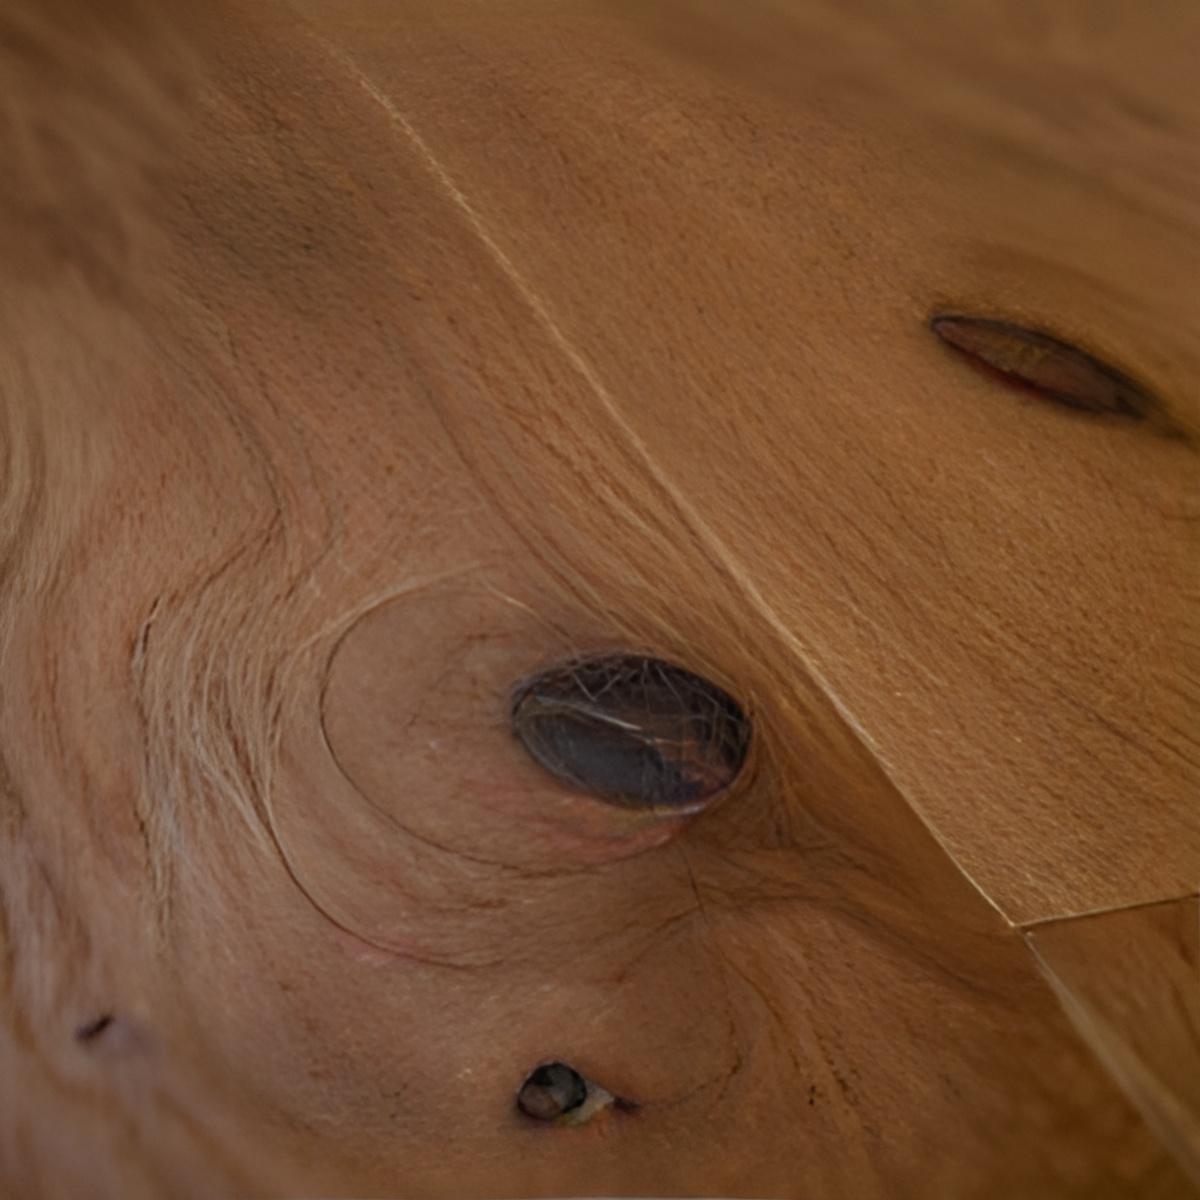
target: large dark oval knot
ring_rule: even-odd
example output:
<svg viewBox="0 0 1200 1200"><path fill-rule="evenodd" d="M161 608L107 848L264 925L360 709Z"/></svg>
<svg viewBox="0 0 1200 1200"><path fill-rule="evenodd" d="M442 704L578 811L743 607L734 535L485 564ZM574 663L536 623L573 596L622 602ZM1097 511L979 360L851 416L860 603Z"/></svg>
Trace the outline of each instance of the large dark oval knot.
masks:
<svg viewBox="0 0 1200 1200"><path fill-rule="evenodd" d="M639 809L660 808L676 810L699 806L730 786L742 769L750 744L750 722L736 701L716 685L684 669L650 657L608 656L571 663L542 674L520 685L513 698L512 727L519 740L541 766L568 785L616 806Z"/></svg>

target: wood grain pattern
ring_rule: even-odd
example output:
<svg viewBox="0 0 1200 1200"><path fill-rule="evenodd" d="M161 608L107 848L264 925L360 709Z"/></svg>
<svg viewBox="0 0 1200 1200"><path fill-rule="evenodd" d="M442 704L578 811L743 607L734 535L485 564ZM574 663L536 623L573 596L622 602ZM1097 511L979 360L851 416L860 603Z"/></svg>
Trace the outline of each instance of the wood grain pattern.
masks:
<svg viewBox="0 0 1200 1200"><path fill-rule="evenodd" d="M1180 1200L1195 1195L1194 964L1186 934L1198 870L1195 447L998 393L929 334L931 313L964 310L1049 331L1144 386L1189 428L1195 424L1197 212L1194 96L1178 84L1175 0L1139 8L919 1L908 26L888 4L566 0L234 0L185 17L163 42L141 36L135 0L80 26L57 0L0 0L3 55L50 40L48 92L23 84L0 112L40 112L77 200L32 223L0 184L1 245L29 245L23 271L0 272L5 564L0 585L0 1193L25 1197L743 1195L848 1200ZM746 769L711 805L673 821L600 803L540 771L511 734L513 686L571 661L613 654L677 662L737 697L755 728ZM526 1080L560 1062L614 1101L577 1122L530 1122L517 1105ZM116 162L93 177L71 143L111 124ZM194 75L162 69L179 37ZM81 117L76 71L98 107Z"/></svg>
<svg viewBox="0 0 1200 1200"><path fill-rule="evenodd" d="M560 364L672 483L696 536L717 547L789 636L807 671L870 738L903 790L971 878L1016 923L1179 895L1191 885L1200 856L1196 754L1188 706L1195 703L1195 525L1164 518L1164 505L1183 506L1195 483L1194 454L1138 438L1114 440L1019 404L997 404L967 376L953 402L926 385L941 369L923 323L945 298L1081 326L1115 346L1110 355L1182 403L1195 350L1186 280L1200 268L1191 231L1169 235L1115 189L1098 199L1081 174L1040 183L1036 156L992 156L989 142L914 132L889 144L836 139L812 115L755 90L722 91L709 77L658 57L582 4L545 23L537 4L471 9L451 27L423 7L300 8L378 113L378 137L421 170L523 307L544 327ZM1062 213L1090 212L1087 236L1065 237ZM543 420L535 390L512 428ZM1136 823L1124 818L1127 796L1153 797ZM986 457L961 453L986 441ZM892 218L877 220L882 195Z"/></svg>
<svg viewBox="0 0 1200 1200"><path fill-rule="evenodd" d="M1028 931L1028 938L1046 974L1081 1032L1200 1186L1200 899L1194 896L1172 902L1043 925Z"/></svg>

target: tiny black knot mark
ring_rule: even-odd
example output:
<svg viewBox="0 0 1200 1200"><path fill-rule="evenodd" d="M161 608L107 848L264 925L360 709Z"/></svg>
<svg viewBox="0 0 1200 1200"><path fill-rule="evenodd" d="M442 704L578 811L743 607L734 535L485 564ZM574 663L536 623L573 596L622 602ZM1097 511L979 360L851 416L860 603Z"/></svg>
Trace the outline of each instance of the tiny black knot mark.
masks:
<svg viewBox="0 0 1200 1200"><path fill-rule="evenodd" d="M733 784L745 761L751 740L750 722L736 701L716 685L682 668L652 658L633 656L605 656L552 669L521 685L513 696L512 730L536 762L565 783L618 807L678 810L700 805Z"/></svg>
<svg viewBox="0 0 1200 1200"><path fill-rule="evenodd" d="M1143 419L1156 410L1156 401L1134 380L1072 345L1050 335L999 320L943 314L930 320L930 328L941 340L968 359L976 367L1009 383L1065 406L1097 414Z"/></svg>
<svg viewBox="0 0 1200 1200"><path fill-rule="evenodd" d="M113 1024L115 1017L111 1014L103 1014L77 1027L75 1034L76 1040L85 1045L93 1042L98 1038Z"/></svg>
<svg viewBox="0 0 1200 1200"><path fill-rule="evenodd" d="M517 1095L517 1106L523 1114L537 1121L556 1121L582 1110L589 1097L589 1087L587 1081L571 1067L559 1062L540 1066L530 1074Z"/></svg>

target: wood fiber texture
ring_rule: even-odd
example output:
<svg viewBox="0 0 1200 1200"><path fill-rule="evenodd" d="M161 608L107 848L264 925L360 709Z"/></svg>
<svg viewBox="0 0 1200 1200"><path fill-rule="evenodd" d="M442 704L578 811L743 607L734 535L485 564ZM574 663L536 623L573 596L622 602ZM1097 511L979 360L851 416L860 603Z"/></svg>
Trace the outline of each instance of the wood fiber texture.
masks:
<svg viewBox="0 0 1200 1200"><path fill-rule="evenodd" d="M0 2L0 49L79 86L20 87L0 115L51 112L20 158L0 197L22 270L0 273L5 568L0 586L0 1193L23 1197L700 1195L855 1200L1177 1200L1196 1195L1198 774L1197 418L1200 120L1181 53L1200 12L1188 4L915 3L676 0L240 0L184 15L159 40L148 12ZM636 737L676 748L694 805L611 803L533 759L513 729L513 697L532 681L611 661L671 664L738 706L737 728L646 725ZM1162 420L1121 421L976 372L929 329L940 312L1035 332L1136 387ZM53 166L46 191L15 188L28 163Z"/></svg>

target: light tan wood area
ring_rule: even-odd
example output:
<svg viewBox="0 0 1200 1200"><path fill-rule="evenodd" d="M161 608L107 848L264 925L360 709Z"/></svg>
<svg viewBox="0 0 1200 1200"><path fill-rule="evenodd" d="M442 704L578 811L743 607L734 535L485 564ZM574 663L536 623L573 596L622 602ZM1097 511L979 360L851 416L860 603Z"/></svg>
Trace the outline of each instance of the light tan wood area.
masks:
<svg viewBox="0 0 1200 1200"><path fill-rule="evenodd" d="M709 0L236 0L199 11L128 0L0 0L0 513L0 1194L23 1197L704 1195L836 1200L1179 1200L1197 1194L1200 539L1200 156L1195 4ZM653 756L631 697L605 717L603 688L571 710L571 661L658 659L726 694L753 730L741 776L692 805L624 806L580 784L596 745ZM571 772L547 773L512 733L513 695L548 671L559 681L552 708L603 734ZM1110 383L1132 410L1090 412ZM956 315L957 352L929 324Z"/></svg>

